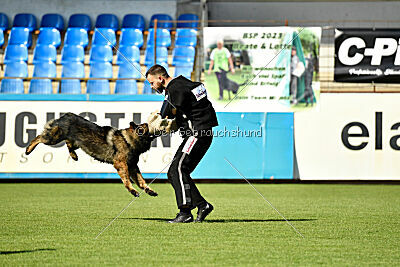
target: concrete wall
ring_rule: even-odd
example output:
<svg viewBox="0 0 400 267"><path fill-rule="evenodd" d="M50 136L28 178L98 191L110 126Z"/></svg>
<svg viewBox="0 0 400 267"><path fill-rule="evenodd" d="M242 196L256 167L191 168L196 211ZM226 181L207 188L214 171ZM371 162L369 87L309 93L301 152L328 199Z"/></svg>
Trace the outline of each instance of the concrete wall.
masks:
<svg viewBox="0 0 400 267"><path fill-rule="evenodd" d="M15 14L20 13L32 13L37 17L39 26L42 15L48 13L57 13L62 14L67 24L70 15L76 13L87 13L91 18L94 26L97 15L104 13L112 13L118 16L121 24L124 15L131 13L139 13L145 17L147 28L148 26L151 15L157 13L165 13L171 15L174 19L176 15L177 4L176 0L139 1L129 0L45 0L1 0L2 11L8 15L11 24Z"/></svg>
<svg viewBox="0 0 400 267"><path fill-rule="evenodd" d="M208 0L209 18L211 20L278 20L275 23L269 22L248 23L210 22L209 26L248 25L258 26L277 25L284 25L285 19L288 19L290 25L297 26L329 26L362 27L399 27L400 2L396 1L278 1L226 1ZM364 20L380 20L383 22L369 22ZM397 20L397 22L391 22L388 20Z"/></svg>

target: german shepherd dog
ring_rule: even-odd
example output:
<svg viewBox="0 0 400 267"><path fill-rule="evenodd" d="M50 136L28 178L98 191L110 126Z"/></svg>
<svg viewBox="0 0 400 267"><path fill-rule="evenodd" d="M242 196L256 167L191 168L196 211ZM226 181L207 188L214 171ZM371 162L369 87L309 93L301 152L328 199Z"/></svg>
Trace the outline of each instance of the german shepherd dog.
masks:
<svg viewBox="0 0 400 267"><path fill-rule="evenodd" d="M71 158L77 161L78 157L75 150L80 148L89 155L99 161L111 164L115 167L124 185L129 192L137 198L140 194L132 186L131 179L142 189L151 196L159 195L147 185L138 167L139 155L150 149L151 142L157 137L149 133L149 128L147 123L137 125L133 122L130 122L130 127L126 129L118 129L108 126L102 127L79 116L72 113L67 113L58 119L49 121L45 126L43 132L31 141L27 148L25 153L29 155L39 143L50 145L55 145L63 141L66 143Z"/></svg>
<svg viewBox="0 0 400 267"><path fill-rule="evenodd" d="M220 72L223 74L224 78L223 86L223 90L227 90L228 91L229 99L230 101L231 97L231 92L235 95L236 95L239 89L239 87L245 85L246 83L239 84L234 81L230 80L227 76L227 74L228 72L220 68Z"/></svg>

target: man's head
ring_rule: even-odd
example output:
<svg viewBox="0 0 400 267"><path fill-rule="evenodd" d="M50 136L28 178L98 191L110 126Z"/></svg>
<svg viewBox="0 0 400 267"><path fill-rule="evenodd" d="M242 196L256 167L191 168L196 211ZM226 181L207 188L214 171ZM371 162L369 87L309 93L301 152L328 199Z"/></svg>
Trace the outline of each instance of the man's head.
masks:
<svg viewBox="0 0 400 267"><path fill-rule="evenodd" d="M170 77L168 73L164 67L160 65L156 64L149 69L148 70L145 75L147 80L148 80L152 88L153 89L160 93L162 93L165 88L166 88L168 81Z"/></svg>
<svg viewBox="0 0 400 267"><path fill-rule="evenodd" d="M218 49L222 49L224 44L223 40L221 39L220 38L217 42L217 47Z"/></svg>
<svg viewBox="0 0 400 267"><path fill-rule="evenodd" d="M298 53L297 52L296 47L293 46L291 50L291 55L294 56Z"/></svg>

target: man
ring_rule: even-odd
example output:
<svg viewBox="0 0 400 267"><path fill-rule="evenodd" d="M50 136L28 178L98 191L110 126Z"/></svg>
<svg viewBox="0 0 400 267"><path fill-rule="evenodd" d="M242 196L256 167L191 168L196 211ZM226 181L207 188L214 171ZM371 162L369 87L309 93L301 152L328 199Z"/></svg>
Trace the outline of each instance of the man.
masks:
<svg viewBox="0 0 400 267"><path fill-rule="evenodd" d="M234 74L235 72L232 59L231 54L228 49L223 46L223 40L217 40L217 48L213 49L210 56L211 61L208 72L210 76L212 68L217 76L219 87L219 100L223 100L223 90L225 89L227 78L226 73L229 71L228 62L230 67L231 72Z"/></svg>
<svg viewBox="0 0 400 267"><path fill-rule="evenodd" d="M305 89L305 93L304 97L306 102L306 106L308 106L310 103L312 107L313 106L314 100L313 93L312 84L314 69L313 58L311 52L305 60L306 62L305 74L304 72Z"/></svg>
<svg viewBox="0 0 400 267"><path fill-rule="evenodd" d="M297 104L297 95L298 77L295 72L300 59L298 58L296 49L293 45L291 52L291 60L290 69L291 73L290 84L290 88L291 104Z"/></svg>
<svg viewBox="0 0 400 267"><path fill-rule="evenodd" d="M190 210L198 207L196 222L202 222L209 213L213 210L213 206L204 199L201 195L190 175L203 157L210 146L213 138L212 133L212 127L217 126L218 123L215 111L211 103L207 98L207 93L203 84L198 82L193 82L182 76L173 78L169 76L165 68L159 65L153 65L146 73L146 77L153 89L160 93L165 92L167 101L164 102L161 112L161 117L175 118L176 125L180 130L183 140L176 153L168 171L168 179L174 188L177 204L180 210L175 219L168 222L173 223L186 223L194 221Z"/></svg>

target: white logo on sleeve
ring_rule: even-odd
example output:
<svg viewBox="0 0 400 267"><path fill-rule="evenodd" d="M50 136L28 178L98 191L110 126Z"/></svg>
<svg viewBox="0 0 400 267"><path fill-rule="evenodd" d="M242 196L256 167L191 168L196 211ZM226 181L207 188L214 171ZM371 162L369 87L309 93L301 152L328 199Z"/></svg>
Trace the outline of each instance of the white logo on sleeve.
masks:
<svg viewBox="0 0 400 267"><path fill-rule="evenodd" d="M184 146L182 150L182 152L186 153L187 154L191 154L189 153L193 150L192 149L197 141L197 138L193 136L190 136Z"/></svg>
<svg viewBox="0 0 400 267"><path fill-rule="evenodd" d="M207 96L207 92L205 86L202 84L197 87L191 90L192 92L195 96L197 101L198 101Z"/></svg>

